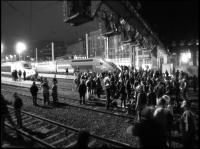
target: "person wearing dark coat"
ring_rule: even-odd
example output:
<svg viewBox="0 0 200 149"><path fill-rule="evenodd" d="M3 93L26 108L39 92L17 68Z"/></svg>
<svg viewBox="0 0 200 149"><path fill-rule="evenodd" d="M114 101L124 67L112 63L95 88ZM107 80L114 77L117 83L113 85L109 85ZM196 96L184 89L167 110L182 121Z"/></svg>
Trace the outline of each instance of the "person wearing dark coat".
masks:
<svg viewBox="0 0 200 149"><path fill-rule="evenodd" d="M7 105L11 104L11 102L9 102L5 99L3 95L1 93L1 146L2 144L4 139L5 133L5 127L4 129L5 119L7 119L12 126L15 127L16 127L16 126L11 117L9 113Z"/></svg>
<svg viewBox="0 0 200 149"><path fill-rule="evenodd" d="M49 86L46 78L44 78L44 81L41 85L41 86L43 90L44 106L46 105L46 102L49 106L50 105L49 94Z"/></svg>
<svg viewBox="0 0 200 149"><path fill-rule="evenodd" d="M24 81L26 80L26 73L25 69L23 73Z"/></svg>
<svg viewBox="0 0 200 149"><path fill-rule="evenodd" d="M30 89L30 90L33 100L33 105L36 106L37 104L37 98L38 88L35 83L34 81Z"/></svg>
<svg viewBox="0 0 200 149"><path fill-rule="evenodd" d="M102 89L100 78L98 77L96 81L96 89L97 97L100 98Z"/></svg>
<svg viewBox="0 0 200 149"><path fill-rule="evenodd" d="M123 79L121 83L120 86L121 84L120 89L121 103L121 108L124 103L124 110L126 107L126 90Z"/></svg>
<svg viewBox="0 0 200 149"><path fill-rule="evenodd" d="M81 82L78 88L79 93L80 97L80 105L81 103L85 104L85 98L86 90L87 88L84 80L81 80Z"/></svg>
<svg viewBox="0 0 200 149"><path fill-rule="evenodd" d="M21 110L21 109L23 105L22 99L20 98L16 92L13 94L14 100L15 98L14 103L14 108L17 121L18 127L19 128L23 127L22 126Z"/></svg>
<svg viewBox="0 0 200 149"><path fill-rule="evenodd" d="M131 103L130 99L131 97L130 98L131 94L131 84L128 76L126 76L125 85L127 97L127 102Z"/></svg>
<svg viewBox="0 0 200 149"><path fill-rule="evenodd" d="M137 99L136 103L136 107L135 108L137 112L138 121L142 120L141 119L141 113L146 104L147 100L146 99L146 94L143 90L143 87L140 85L138 89L139 91L139 93L137 95L136 99Z"/></svg>
<svg viewBox="0 0 200 149"><path fill-rule="evenodd" d="M21 77L22 73L20 69L18 73L19 79L19 81L21 81Z"/></svg>
<svg viewBox="0 0 200 149"><path fill-rule="evenodd" d="M52 90L53 103L56 104L58 102L58 98L57 95L58 97L57 88L57 84L54 80Z"/></svg>

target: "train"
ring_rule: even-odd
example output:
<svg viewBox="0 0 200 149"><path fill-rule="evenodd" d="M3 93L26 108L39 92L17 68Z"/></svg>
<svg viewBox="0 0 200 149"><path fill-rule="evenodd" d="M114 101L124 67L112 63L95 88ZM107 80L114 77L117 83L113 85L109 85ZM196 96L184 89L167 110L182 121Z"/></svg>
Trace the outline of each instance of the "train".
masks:
<svg viewBox="0 0 200 149"><path fill-rule="evenodd" d="M68 69L68 73L71 74L69 73L73 74L76 71L78 70L80 72L95 72L99 73L107 71L108 72L113 72L117 70L120 70L120 67L119 67L113 63L105 60L106 59L100 58L91 58L87 59L81 59L63 60L58 60L55 62L46 62L34 64L33 67L35 67L35 70L40 73L66 73L66 69Z"/></svg>
<svg viewBox="0 0 200 149"><path fill-rule="evenodd" d="M13 71L16 70L17 70L17 73L20 69L23 74L24 70L26 73L26 77L27 79L30 78L36 74L36 71L34 70L29 62L21 61L17 61L15 62L5 62L1 64L1 74L8 76L11 76Z"/></svg>

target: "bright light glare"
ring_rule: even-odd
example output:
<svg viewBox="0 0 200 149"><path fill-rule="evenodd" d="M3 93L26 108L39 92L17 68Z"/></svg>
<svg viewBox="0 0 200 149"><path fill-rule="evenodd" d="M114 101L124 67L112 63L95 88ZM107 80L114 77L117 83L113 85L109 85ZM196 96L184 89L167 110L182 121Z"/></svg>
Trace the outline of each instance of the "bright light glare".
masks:
<svg viewBox="0 0 200 149"><path fill-rule="evenodd" d="M2 53L4 49L4 46L1 42L1 53Z"/></svg>
<svg viewBox="0 0 200 149"><path fill-rule="evenodd" d="M183 53L181 57L181 61L185 63L187 63L191 57L191 53L189 52L187 53Z"/></svg>
<svg viewBox="0 0 200 149"><path fill-rule="evenodd" d="M19 54L23 52L26 48L26 45L24 43L20 42L18 42L16 46L16 50L18 54L19 52Z"/></svg>

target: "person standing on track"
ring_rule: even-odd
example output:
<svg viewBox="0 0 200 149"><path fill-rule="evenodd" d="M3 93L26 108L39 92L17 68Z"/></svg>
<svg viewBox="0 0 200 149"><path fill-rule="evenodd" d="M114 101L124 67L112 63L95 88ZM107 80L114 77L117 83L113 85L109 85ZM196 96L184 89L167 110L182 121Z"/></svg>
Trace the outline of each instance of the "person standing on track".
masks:
<svg viewBox="0 0 200 149"><path fill-rule="evenodd" d="M35 83L35 81L33 81L33 83L30 89L31 94L33 99L33 105L36 106L37 104L37 96L38 88Z"/></svg>
<svg viewBox="0 0 200 149"><path fill-rule="evenodd" d="M106 92L106 96L107 100L106 105L106 109L108 110L110 106L111 101L110 96L111 96L110 85L110 75L106 77L105 76L104 80Z"/></svg>
<svg viewBox="0 0 200 149"><path fill-rule="evenodd" d="M18 73L19 79L19 81L21 81L21 77L22 73L20 69Z"/></svg>
<svg viewBox="0 0 200 149"><path fill-rule="evenodd" d="M49 106L50 103L49 96L49 86L46 78L44 78L44 81L41 85L41 86L43 90L44 106L46 105L46 101L47 102Z"/></svg>
<svg viewBox="0 0 200 149"><path fill-rule="evenodd" d="M4 138L3 139L5 132L5 127L4 129L5 119L7 119L11 125L15 128L16 126L11 117L9 113L7 105L12 103L10 102L9 102L6 100L5 99L3 95L1 93L1 145L2 145Z"/></svg>
<svg viewBox="0 0 200 149"><path fill-rule="evenodd" d="M26 80L26 73L25 69L23 73L24 81Z"/></svg>
<svg viewBox="0 0 200 149"><path fill-rule="evenodd" d="M15 116L16 114L17 122L18 126L16 127L21 128L22 126L22 122L21 113L21 109L23 105L22 99L20 98L16 92L13 94L14 100L15 98L14 102Z"/></svg>
<svg viewBox="0 0 200 149"><path fill-rule="evenodd" d="M139 93L137 95L136 100L137 98L136 103L135 109L137 112L137 118L139 122L141 119L141 113L146 104L147 100L146 94L143 90L143 87L141 85L138 87L138 91Z"/></svg>
<svg viewBox="0 0 200 149"><path fill-rule="evenodd" d="M53 99L53 103L54 105L58 102L57 93L57 81L53 81L52 94Z"/></svg>
<svg viewBox="0 0 200 149"><path fill-rule="evenodd" d="M191 110L191 102L187 100L184 100L181 105L181 108L185 109L184 110L184 111L181 117L181 129L183 141L184 147L189 148L193 148L194 146L196 130L195 125L195 121L194 114Z"/></svg>
<svg viewBox="0 0 200 149"><path fill-rule="evenodd" d="M78 89L80 97L80 105L83 101L83 104L85 104L85 98L86 90L87 88L84 80L82 79Z"/></svg>

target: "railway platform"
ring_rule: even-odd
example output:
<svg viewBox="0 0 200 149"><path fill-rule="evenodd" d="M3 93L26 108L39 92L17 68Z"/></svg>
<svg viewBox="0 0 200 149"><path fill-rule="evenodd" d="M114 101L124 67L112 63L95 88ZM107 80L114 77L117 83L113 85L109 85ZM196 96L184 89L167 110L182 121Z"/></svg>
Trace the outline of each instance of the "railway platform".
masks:
<svg viewBox="0 0 200 149"><path fill-rule="evenodd" d="M68 75L54 74L49 74L39 73L38 75L43 77L54 78L56 75L56 78L67 79L71 80L75 79L75 76L73 75Z"/></svg>
<svg viewBox="0 0 200 149"><path fill-rule="evenodd" d="M12 78L6 77L1 77L1 81L2 83L14 85L24 87L31 87L31 86L33 82L34 81L26 80L24 82L23 78L21 81L13 81ZM41 82L36 82L36 85L39 85L40 83Z"/></svg>

